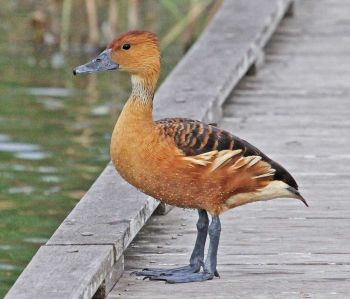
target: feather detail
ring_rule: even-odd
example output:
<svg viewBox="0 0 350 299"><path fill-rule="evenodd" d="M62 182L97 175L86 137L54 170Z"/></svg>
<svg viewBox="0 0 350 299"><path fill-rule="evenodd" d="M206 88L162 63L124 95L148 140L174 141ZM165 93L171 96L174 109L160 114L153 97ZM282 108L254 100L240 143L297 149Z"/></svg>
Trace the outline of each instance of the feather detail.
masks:
<svg viewBox="0 0 350 299"><path fill-rule="evenodd" d="M243 157L242 157L236 161L235 164L230 167L230 170L234 171L242 167L248 163L247 160L247 158Z"/></svg>
<svg viewBox="0 0 350 299"><path fill-rule="evenodd" d="M191 182L202 182L198 186L208 185L206 193L214 192L219 187L218 194L214 196L223 197L227 196L231 197L237 195L249 193L254 194L259 190L266 187L270 182L277 181L283 182L298 191L298 186L293 177L280 165L274 161L248 142L221 129L216 125L203 123L199 121L182 118L169 118L160 120L155 122L161 141L173 146L178 150L182 161L187 161L183 166L190 167L185 172L193 173L191 178ZM214 213L220 213L219 202L218 201L216 207L213 202L209 209ZM196 195L201 200L203 200L203 195ZM264 194L271 194L274 192L267 192L267 188ZM204 183L205 179L209 181Z"/></svg>
<svg viewBox="0 0 350 299"><path fill-rule="evenodd" d="M274 175L274 171L270 172L263 174L252 177L254 179L258 179L263 178L270 177Z"/></svg>
<svg viewBox="0 0 350 299"><path fill-rule="evenodd" d="M272 181L264 187L257 190L253 192L242 193L236 194L230 197L226 200L225 204L230 208L236 207L251 202L268 200L281 197L288 198L293 198L300 199L300 197L294 193L290 191L289 186L285 183L281 181Z"/></svg>
<svg viewBox="0 0 350 299"><path fill-rule="evenodd" d="M224 150L219 152L217 158L213 161L211 171L214 171L221 167L222 167L228 163L230 160L231 162L231 158L241 153L243 151L240 149L238 150L233 150L235 151L228 150Z"/></svg>
<svg viewBox="0 0 350 299"><path fill-rule="evenodd" d="M186 156L182 158L184 160L197 165L206 166L210 163L213 158L213 157L217 155L218 151L213 151L211 152L210 152L195 156Z"/></svg>
<svg viewBox="0 0 350 299"><path fill-rule="evenodd" d="M254 165L262 159L262 157L258 156L252 156L253 158L251 160L247 165L247 167L250 167Z"/></svg>

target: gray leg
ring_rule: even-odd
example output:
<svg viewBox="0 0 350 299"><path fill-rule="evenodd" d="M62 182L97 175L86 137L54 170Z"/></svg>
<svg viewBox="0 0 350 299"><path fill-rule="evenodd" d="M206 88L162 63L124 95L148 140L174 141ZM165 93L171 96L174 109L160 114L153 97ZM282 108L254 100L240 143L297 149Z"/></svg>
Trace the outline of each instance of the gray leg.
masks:
<svg viewBox="0 0 350 299"><path fill-rule="evenodd" d="M219 216L213 216L211 224L209 228L209 232L210 242L207 257L205 263L204 271L209 273L213 273L215 276L219 276L219 275L216 269L217 263L217 254L219 243L220 236L221 232L221 225L220 221Z"/></svg>
<svg viewBox="0 0 350 299"><path fill-rule="evenodd" d="M204 251L206 239L208 231L209 220L206 210L198 210L199 218L197 224L197 236L195 246L192 252L190 260L190 264L186 266L171 269L153 268L146 268L141 271L132 272L138 276L145 276L145 278L157 277L162 276L166 276L183 273L195 273L200 271L201 266L204 267Z"/></svg>
<svg viewBox="0 0 350 299"><path fill-rule="evenodd" d="M216 269L217 263L217 254L220 236L221 230L221 225L220 220L218 216L213 216L212 221L209 227L209 233L210 241L207 258L205 262L204 268L204 272L177 272L170 275L161 276L157 276L147 277L153 280L161 280L165 281L169 283L179 283L198 282L213 279L214 276L219 276L219 275ZM197 257L199 255L194 255Z"/></svg>
<svg viewBox="0 0 350 299"><path fill-rule="evenodd" d="M197 269L196 273L200 270L200 266L204 265L204 252L206 240L208 232L209 221L207 213L205 210L198 210L199 218L197 224L197 236L195 246L191 255L190 261L190 265L196 268Z"/></svg>

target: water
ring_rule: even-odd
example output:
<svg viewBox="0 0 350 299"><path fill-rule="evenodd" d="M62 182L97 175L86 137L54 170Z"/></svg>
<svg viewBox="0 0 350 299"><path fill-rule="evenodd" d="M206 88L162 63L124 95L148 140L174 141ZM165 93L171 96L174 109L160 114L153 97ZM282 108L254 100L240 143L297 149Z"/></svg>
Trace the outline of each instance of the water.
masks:
<svg viewBox="0 0 350 299"><path fill-rule="evenodd" d="M0 298L4 295L37 250L40 245L45 243L60 223L88 189L109 160L109 143L112 129L130 89L129 78L124 74L113 72L73 77L70 69L91 59L96 53L92 52L83 54L81 44L78 43L80 34L84 36L87 27L78 28L75 21L70 22L74 29L70 32L72 49L64 55L59 51L59 44L50 42L49 35L47 44L43 43L40 36L48 29L38 29L33 22L33 14L42 9L45 14L52 4L61 1L8 1L0 0L0 196ZM165 4L176 5L169 1L154 1L147 1L157 9L152 19L149 14L139 13L139 25L147 29L151 28L161 36L166 35L179 21L179 14L184 16L192 5L198 5L198 1L176 1L177 12L171 11ZM174 40L163 53L162 80L182 56L185 46L182 37ZM128 26L128 20L122 16L118 21L118 28L125 30ZM195 37L204 26L206 18L202 17L195 27ZM99 17L108 14L102 4L109 4L108 0L99 2ZM119 0L121 13L126 10L128 2ZM77 0L73 4L84 6L85 1ZM59 13L57 19L46 23L59 23L61 21ZM72 9L72 19L77 20ZM56 37L54 29L51 41Z"/></svg>

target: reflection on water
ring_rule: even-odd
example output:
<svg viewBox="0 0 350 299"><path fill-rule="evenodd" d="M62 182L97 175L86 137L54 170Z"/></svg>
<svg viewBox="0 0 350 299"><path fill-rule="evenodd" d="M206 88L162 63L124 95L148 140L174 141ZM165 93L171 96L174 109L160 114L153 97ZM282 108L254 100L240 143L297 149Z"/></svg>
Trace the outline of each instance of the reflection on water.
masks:
<svg viewBox="0 0 350 299"><path fill-rule="evenodd" d="M47 157L47 154L41 151L39 145L22 143L18 142L11 142L9 137L5 135L2 135L3 139L1 140L0 138L0 152L7 152L11 153L18 159L38 160Z"/></svg>
<svg viewBox="0 0 350 299"><path fill-rule="evenodd" d="M124 74L112 72L84 76L72 77L71 68L89 60L96 53L82 54L78 51L67 51L63 56L60 43L50 42L62 37L56 28L60 26L60 16L53 7L63 1L0 1L0 201L0 297L2 297L31 258L41 244L45 243L55 229L86 191L109 160L109 142L112 129L116 119L130 90L129 78ZM167 44L178 30L177 24L182 21L187 13L194 11L193 4L198 12L198 5L203 6L204 1L181 0L176 2L151 0L138 3L147 3L156 10L142 14L142 7L130 7L131 14L128 19L121 17L116 28L126 30L129 21L156 32L162 37L166 37ZM181 34L163 53L162 79L180 58L188 42ZM104 2L112 11L116 2L121 5L120 9L127 9L128 0L114 1L97 1L100 20L108 11L102 7ZM76 16L70 25L75 27L71 38L75 48L79 41L79 32L88 39L92 38L86 28L77 28ZM188 21L195 36L204 24L207 17L203 17L199 22ZM84 1L78 0L71 3L84 7ZM109 20L112 24L117 21L110 14ZM101 27L108 31L105 23L101 21ZM210 6L201 16L209 14ZM49 23L47 15L53 18ZM139 1L130 1L134 4Z"/></svg>

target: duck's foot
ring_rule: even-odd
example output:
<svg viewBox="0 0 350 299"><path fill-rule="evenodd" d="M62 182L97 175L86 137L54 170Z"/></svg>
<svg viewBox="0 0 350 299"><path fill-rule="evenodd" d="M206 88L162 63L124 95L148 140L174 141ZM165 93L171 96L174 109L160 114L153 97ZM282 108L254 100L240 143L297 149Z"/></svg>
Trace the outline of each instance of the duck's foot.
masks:
<svg viewBox="0 0 350 299"><path fill-rule="evenodd" d="M187 272L188 273L180 272L174 273L170 275L147 276L146 275L144 279L155 280L164 281L168 283L185 283L196 282L200 282L213 279L214 275L214 273L210 273L205 271L203 272L197 272L193 273Z"/></svg>
<svg viewBox="0 0 350 299"><path fill-rule="evenodd" d="M137 271L130 273L139 276L145 276L145 278L157 277L164 276L170 276L175 275L188 274L195 273L200 271L200 266L194 265L188 265L186 266L171 269L153 268L146 268L141 271Z"/></svg>
<svg viewBox="0 0 350 299"><path fill-rule="evenodd" d="M199 219L197 223L197 228L198 232L195 246L190 259L190 265L172 269L148 268L131 273L140 276L144 276L144 279L164 281L168 283L184 283L205 281L213 279L213 276L220 277L216 269L217 263L217 251L219 243L221 228L220 220L218 216L213 216L211 226L210 224L209 231L210 241L207 258L205 264L203 262L205 242L208 230L208 217L206 211L202 210L198 210L199 214ZM203 268L203 272L199 271Z"/></svg>
<svg viewBox="0 0 350 299"><path fill-rule="evenodd" d="M180 283L197 282L214 279L212 277L220 277L218 272L211 273L205 270L204 272L200 272L200 266L187 265L187 266L171 269L151 268L146 268L141 271L137 271L130 273L139 276L144 276L144 279L165 281L168 283Z"/></svg>

